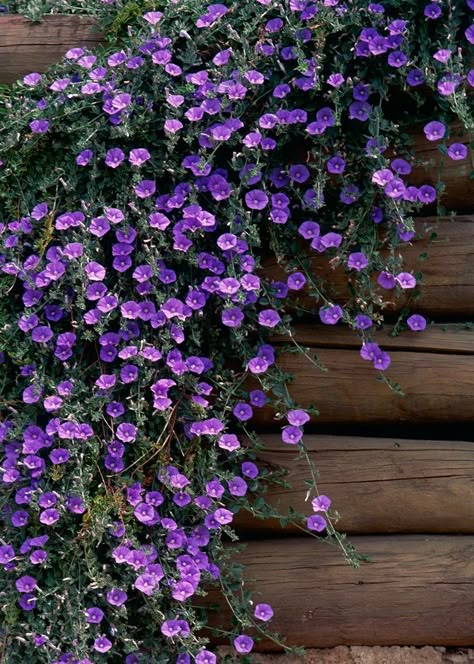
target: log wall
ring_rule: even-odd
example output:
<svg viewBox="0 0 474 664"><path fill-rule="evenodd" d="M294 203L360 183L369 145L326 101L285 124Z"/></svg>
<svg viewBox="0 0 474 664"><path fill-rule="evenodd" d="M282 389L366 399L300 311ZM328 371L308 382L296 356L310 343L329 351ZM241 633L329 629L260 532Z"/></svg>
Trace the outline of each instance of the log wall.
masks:
<svg viewBox="0 0 474 664"><path fill-rule="evenodd" d="M300 356L287 353L280 356L280 367L296 376L289 392L302 406L317 406L321 415L306 428L315 433L305 437L310 456L320 471L320 492L330 495L340 516L339 529L348 532L355 547L372 558L357 571L348 566L336 550L289 529L283 532L277 522L256 520L250 513L237 515L236 526L249 546L239 557L245 566L245 583L254 586L275 609L275 627L291 644L318 647L341 645L472 645L474 641L474 444L471 440L474 417L474 334L469 328L451 325L432 326L422 334L406 332L396 338L380 331L375 340L393 355L388 376L402 385L406 395L402 399L377 380L375 370L358 356L359 341L354 333L315 325L313 321L296 329L298 342L309 347L330 370L322 374ZM468 161L456 163L442 156L436 145L417 132L414 136L419 166L412 172L410 184L446 182L442 205L466 216L418 219L416 225L419 237L403 249L407 269L425 273L421 293L415 309L439 321L469 321L474 314L474 215L474 186ZM73 46L96 46L103 39L91 19L53 15L35 24L15 15L1 15L0 20L0 83L10 83L32 71L42 72ZM304 462L295 460L295 450L280 441L281 422L269 407L256 415L265 445L259 464L287 470L292 489L269 487L268 502L284 511L291 506L302 512L310 513L303 486L309 472ZM402 423L409 427L455 426L465 440L428 440L426 435L408 439L395 437L392 430ZM348 296L344 270L332 271L325 256L313 255L312 264L315 274L332 278L335 299L342 303ZM351 436L316 435L320 424L329 428L343 424L351 428ZM280 266L266 262L265 273L277 279L283 275ZM383 424L386 438L369 436L371 425ZM407 301L387 302L387 311L395 314ZM467 141L453 125L450 139ZM223 606L214 623L230 619ZM275 644L263 641L259 649L276 650Z"/></svg>

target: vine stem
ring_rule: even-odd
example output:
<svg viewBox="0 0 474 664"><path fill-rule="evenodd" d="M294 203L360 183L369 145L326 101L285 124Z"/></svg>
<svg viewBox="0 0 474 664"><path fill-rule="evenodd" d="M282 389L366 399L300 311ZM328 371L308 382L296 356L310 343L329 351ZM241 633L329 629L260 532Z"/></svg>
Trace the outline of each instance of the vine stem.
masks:
<svg viewBox="0 0 474 664"><path fill-rule="evenodd" d="M342 550L345 558L349 563L356 567L356 561L345 545L343 537L334 526L333 522L330 516L326 512L325 516L328 526L327 531L330 536L334 538ZM312 481L315 491L318 496L321 495L318 490L316 478L314 470L314 465L310 458L304 443L301 444L301 449L309 467Z"/></svg>
<svg viewBox="0 0 474 664"><path fill-rule="evenodd" d="M321 364L317 362L307 353L305 348L300 345L296 340L291 330L285 330L285 332L291 341L303 356L306 357L313 366L323 372L327 372L328 370L326 366Z"/></svg>

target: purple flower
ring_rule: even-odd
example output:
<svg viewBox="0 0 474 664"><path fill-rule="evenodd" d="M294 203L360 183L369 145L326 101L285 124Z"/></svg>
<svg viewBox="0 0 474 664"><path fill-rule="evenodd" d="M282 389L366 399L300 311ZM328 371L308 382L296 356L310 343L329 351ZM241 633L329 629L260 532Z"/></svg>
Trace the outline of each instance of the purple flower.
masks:
<svg viewBox="0 0 474 664"><path fill-rule="evenodd" d="M452 96L461 83L461 79L459 75L448 74L448 75L442 77L437 83L437 89L440 95L445 96Z"/></svg>
<svg viewBox="0 0 474 664"><path fill-rule="evenodd" d="M427 324L426 319L422 316L418 314L412 314L407 320L407 324L412 331L421 331L425 329Z"/></svg>
<svg viewBox="0 0 474 664"><path fill-rule="evenodd" d="M134 187L134 191L137 196L142 199L148 198L154 194L156 190L156 182L149 180L143 180Z"/></svg>
<svg viewBox="0 0 474 664"><path fill-rule="evenodd" d="M361 121L365 121L369 119L370 112L372 108L370 104L366 102L354 101L349 107L349 118Z"/></svg>
<svg viewBox="0 0 474 664"><path fill-rule="evenodd" d="M87 149L77 155L76 160L76 164L80 166L85 166L90 162L93 157L93 153L91 150Z"/></svg>
<svg viewBox="0 0 474 664"><path fill-rule="evenodd" d="M235 328L240 327L241 324L244 318L244 315L239 307L232 307L223 311L221 315L222 324L228 327Z"/></svg>
<svg viewBox="0 0 474 664"><path fill-rule="evenodd" d="M315 514L308 517L306 523L308 529L313 531L320 532L326 529L327 523L325 519L320 515Z"/></svg>
<svg viewBox="0 0 474 664"><path fill-rule="evenodd" d="M117 438L123 442L134 442L136 438L137 432L137 428L135 425L128 423L122 423L117 427L116 434Z"/></svg>
<svg viewBox="0 0 474 664"><path fill-rule="evenodd" d="M364 83L361 82L354 86L352 92L354 100L359 101L367 101L370 95L370 87Z"/></svg>
<svg viewBox="0 0 474 664"><path fill-rule="evenodd" d="M441 140L445 136L446 128L444 124L438 121L432 121L425 125L424 130L425 135L428 140L433 141Z"/></svg>
<svg viewBox="0 0 474 664"><path fill-rule="evenodd" d="M343 84L345 80L343 75L339 73L335 73L328 76L327 81L328 85L332 86L330 87L338 88Z"/></svg>
<svg viewBox="0 0 474 664"><path fill-rule="evenodd" d="M96 607L91 607L86 610L86 622L93 624L99 624L104 617L104 612L100 608Z"/></svg>
<svg viewBox="0 0 474 664"><path fill-rule="evenodd" d="M240 477L236 476L227 481L229 492L230 494L237 497L241 497L247 494L248 487L247 482Z"/></svg>
<svg viewBox="0 0 474 664"><path fill-rule="evenodd" d="M452 52L450 49L441 49L439 50L433 54L433 58L438 61L444 64L446 64L449 60L451 58Z"/></svg>
<svg viewBox="0 0 474 664"><path fill-rule="evenodd" d="M331 305L333 306L325 307L321 308L319 312L320 320L325 324L331 325L335 325L343 316L343 312L342 308L338 305Z"/></svg>
<svg viewBox="0 0 474 664"><path fill-rule="evenodd" d="M258 619L265 622L269 621L273 616L273 611L271 606L264 603L260 603L256 605L254 612L254 616Z"/></svg>
<svg viewBox="0 0 474 664"><path fill-rule="evenodd" d="M303 433L299 427L290 425L283 428L282 433L282 441L287 444L295 445L299 443L303 436Z"/></svg>
<svg viewBox="0 0 474 664"><path fill-rule="evenodd" d="M47 120L43 119L38 119L40 120L35 120L29 123L30 130L34 133L41 134L47 132L49 128L49 123Z"/></svg>
<svg viewBox="0 0 474 664"><path fill-rule="evenodd" d="M361 348L360 352L360 356L365 360L369 361L373 361L375 359L376 355L380 353L381 351L380 347L376 343L372 343L364 343Z"/></svg>
<svg viewBox="0 0 474 664"><path fill-rule="evenodd" d="M408 57L404 52L400 51L394 51L388 55L388 63L391 67L398 68L405 66L408 61Z"/></svg>
<svg viewBox="0 0 474 664"><path fill-rule="evenodd" d="M380 350L375 356L373 362L374 367L379 370L382 371L388 368L391 363L391 359L389 354Z"/></svg>
<svg viewBox="0 0 474 664"><path fill-rule="evenodd" d="M128 597L126 592L120 589L116 588L112 588L111 590L107 592L106 597L108 603L113 606L119 607L123 605L127 601Z"/></svg>
<svg viewBox="0 0 474 664"><path fill-rule="evenodd" d="M181 580L174 584L171 594L173 598L178 601L183 602L194 594L195 590L194 586L189 581Z"/></svg>
<svg viewBox="0 0 474 664"><path fill-rule="evenodd" d="M46 326L38 326L33 329L31 337L34 342L45 344L53 338L53 332L50 327Z"/></svg>
<svg viewBox="0 0 474 664"><path fill-rule="evenodd" d="M26 86L31 87L36 87L40 82L42 78L42 76L38 73L31 73L23 77L23 82Z"/></svg>
<svg viewBox="0 0 474 664"><path fill-rule="evenodd" d="M163 15L163 13L162 12L154 11L149 11L151 12L146 12L143 16L144 20L154 26L160 21Z"/></svg>
<svg viewBox="0 0 474 664"><path fill-rule="evenodd" d="M254 643L253 639L246 635L238 635L233 641L234 646L238 653L249 653L253 649Z"/></svg>
<svg viewBox="0 0 474 664"><path fill-rule="evenodd" d="M432 186L428 185L422 185L418 190L418 200L423 203L427 204L436 201L436 190Z"/></svg>
<svg viewBox="0 0 474 664"><path fill-rule="evenodd" d="M298 232L303 238L308 239L312 239L319 236L320 232L320 227L318 223L311 221L305 221L298 227Z"/></svg>
<svg viewBox="0 0 474 664"><path fill-rule="evenodd" d="M121 165L121 164L125 158L125 154L121 149L117 148L112 148L107 151L105 159L105 164L110 167L114 169Z"/></svg>
<svg viewBox="0 0 474 664"><path fill-rule="evenodd" d="M405 185L403 181L398 178L394 177L384 186L384 192L387 197L394 199L398 199L402 198L405 192Z"/></svg>
<svg viewBox="0 0 474 664"><path fill-rule="evenodd" d="M20 593L31 593L36 589L37 585L36 579L30 576L25 575L21 577L17 580L15 584L17 589Z"/></svg>
<svg viewBox="0 0 474 664"><path fill-rule="evenodd" d="M395 287L396 283L395 277L386 271L382 271L378 277L377 282L382 288L387 289L392 289Z"/></svg>
<svg viewBox="0 0 474 664"><path fill-rule="evenodd" d="M424 9L424 13L425 17L433 20L438 18L440 17L442 13L441 8L437 5L439 4L431 3L427 5L426 5Z"/></svg>
<svg viewBox="0 0 474 664"><path fill-rule="evenodd" d="M348 257L347 266L352 269L354 269L359 272L365 268L369 263L369 262L365 255L361 252L353 252Z"/></svg>
<svg viewBox="0 0 474 664"><path fill-rule="evenodd" d="M448 148L447 152L449 157L453 160L462 160L466 158L468 152L467 148L464 144L458 143L452 143Z"/></svg>
<svg viewBox="0 0 474 664"><path fill-rule="evenodd" d="M245 197L245 201L248 208L255 210L260 210L264 209L267 205L269 201L267 194L261 190L255 189L246 193Z"/></svg>
<svg viewBox="0 0 474 664"><path fill-rule="evenodd" d="M345 161L339 156L337 155L330 158L327 162L326 166L329 173L336 174L340 174L344 172L345 168Z"/></svg>
<svg viewBox="0 0 474 664"><path fill-rule="evenodd" d="M80 497L74 496L70 496L66 502L66 506L68 510L72 513L77 514L83 514L86 510L86 506L84 502Z"/></svg>
<svg viewBox="0 0 474 664"><path fill-rule="evenodd" d="M279 316L278 312L272 309L267 309L261 311L258 316L258 322L261 326L265 327L272 328L276 327L281 321L280 314Z"/></svg>
<svg viewBox="0 0 474 664"><path fill-rule="evenodd" d="M414 276L406 272L402 272L395 276L395 280L402 289L410 289L415 288L416 284L416 280Z"/></svg>
<svg viewBox="0 0 474 664"><path fill-rule="evenodd" d="M59 511L54 508L49 508L40 513L39 520L42 523L46 525L52 525L58 521L60 517Z"/></svg>
<svg viewBox="0 0 474 664"><path fill-rule="evenodd" d="M140 166L151 158L150 152L144 148L137 148L130 151L128 159L131 164L138 167Z"/></svg>
<svg viewBox="0 0 474 664"><path fill-rule="evenodd" d="M294 426L302 426L310 420L310 417L306 411L300 409L296 409L288 412L286 416L289 423Z"/></svg>
<svg viewBox="0 0 474 664"><path fill-rule="evenodd" d="M31 611L35 608L37 603L37 599L31 593L26 593L21 595L20 599L18 601L19 606L25 611Z"/></svg>
<svg viewBox="0 0 474 664"><path fill-rule="evenodd" d="M57 448L50 453L49 457L51 461L54 465L59 465L67 462L70 458L70 454L68 450L61 448Z"/></svg>
<svg viewBox="0 0 474 664"><path fill-rule="evenodd" d="M134 587L141 591L143 593L148 596L152 596L157 585L157 582L155 576L150 574L145 573L137 577L134 582Z"/></svg>
<svg viewBox="0 0 474 664"><path fill-rule="evenodd" d="M225 525L231 523L234 517L234 515L231 511L224 508L218 508L213 515L218 524Z"/></svg>
<svg viewBox="0 0 474 664"><path fill-rule="evenodd" d="M312 500L312 507L315 512L321 511L326 512L330 509L331 503L331 499L325 495L320 495Z"/></svg>
<svg viewBox="0 0 474 664"><path fill-rule="evenodd" d="M198 653L195 657L195 664L216 664L217 659L215 655L211 652L204 649Z"/></svg>
<svg viewBox="0 0 474 664"><path fill-rule="evenodd" d="M108 652L112 647L112 643L108 638L104 636L99 636L101 637L96 638L93 644L93 647L97 652L104 653Z"/></svg>
<svg viewBox="0 0 474 664"><path fill-rule="evenodd" d="M306 282L306 279L303 274L299 272L296 272L288 277L287 284L289 289L297 291L301 290L304 286Z"/></svg>
<svg viewBox="0 0 474 664"><path fill-rule="evenodd" d="M356 314L354 321L355 321L355 325L357 329L362 330L369 329L373 324L372 320L367 316L363 314L358 314L357 316Z"/></svg>
<svg viewBox="0 0 474 664"><path fill-rule="evenodd" d="M310 173L307 167L302 164L298 164L296 165L292 165L289 170L289 176L291 180L299 183L303 183L307 181L310 177Z"/></svg>
<svg viewBox="0 0 474 664"><path fill-rule="evenodd" d="M339 247L342 242L342 237L339 233L330 232L320 237L320 241L322 246L327 249L330 248L335 248Z"/></svg>
<svg viewBox="0 0 474 664"><path fill-rule="evenodd" d="M259 471L256 465L252 462L243 462L241 467L242 469L242 474L250 478L250 479L254 479L259 476Z"/></svg>
<svg viewBox="0 0 474 664"><path fill-rule="evenodd" d="M106 272L105 268L100 264L94 261L90 261L92 262L87 263L84 269L85 273L87 277L90 281L101 281L105 278Z"/></svg>
<svg viewBox="0 0 474 664"><path fill-rule="evenodd" d="M183 123L176 119L167 119L164 124L164 129L167 133L174 134L175 134L183 128Z"/></svg>
<svg viewBox="0 0 474 664"><path fill-rule="evenodd" d="M0 564L1 564L5 565L11 561L15 558L15 552L13 548L9 545L1 545L0 548Z"/></svg>
<svg viewBox="0 0 474 664"><path fill-rule="evenodd" d="M134 514L138 521L146 525L152 525L158 522L158 515L156 511L153 506L145 502L141 502L135 507Z"/></svg>
<svg viewBox="0 0 474 664"><path fill-rule="evenodd" d="M251 407L247 404L243 402L238 402L235 406L233 410L233 415L240 421L246 421L252 418L253 412Z"/></svg>
<svg viewBox="0 0 474 664"><path fill-rule="evenodd" d="M218 445L220 448L230 452L234 451L240 448L240 442L235 434L223 434L218 440Z"/></svg>
<svg viewBox="0 0 474 664"><path fill-rule="evenodd" d="M317 111L316 117L316 121L322 125L325 128L334 126L336 121L334 113L332 109L328 107L324 107Z"/></svg>
<svg viewBox="0 0 474 664"><path fill-rule="evenodd" d="M396 158L391 163L391 168L399 175L406 175L410 174L412 169L409 163L405 160L401 158Z"/></svg>

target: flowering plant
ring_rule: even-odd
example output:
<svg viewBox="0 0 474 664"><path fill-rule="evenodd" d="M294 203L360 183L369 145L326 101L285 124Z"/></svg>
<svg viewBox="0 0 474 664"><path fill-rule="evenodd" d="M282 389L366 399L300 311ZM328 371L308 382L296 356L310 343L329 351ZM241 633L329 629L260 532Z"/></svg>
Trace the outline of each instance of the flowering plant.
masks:
<svg viewBox="0 0 474 664"><path fill-rule="evenodd" d="M470 130L473 125L467 90L474 85L474 71L465 67L474 34L470 21L474 3L388 1L382 4L355 0L261 0L208 4L198 0L180 0L145 9L138 4L106 6L105 19L121 35L124 15L128 26L118 45L92 53L76 47L44 75L29 73L9 94L0 127L0 415L2 519L0 602L4 613L4 656L6 662L167 662L213 664L217 659L201 629L207 625L206 610L197 600L212 583L220 585L236 617L228 633L238 653L249 653L274 613L263 597L256 605L246 592L233 593L239 578L224 543L237 538L231 523L241 508L262 516L273 513L260 494L266 471L255 462L260 443L251 419L258 409L273 407L282 422L282 444L294 445L306 458L302 429L312 416L292 401L286 387L289 378L278 369L271 334L285 335L293 349L318 362L295 338L293 324L302 310L291 296L305 291L321 324L347 323L361 338L361 356L383 373L391 359L372 339L371 332L383 322L384 298L374 284L397 293L417 287L417 276L404 270L400 253L414 235L413 216L440 194L432 185L411 186L410 173L416 161L405 132L414 115L451 160L467 159L468 147L449 135L449 122L456 117ZM308 530L341 544L347 559L357 564L358 557L334 526L329 498L318 494L311 466L312 515L303 520ZM345 302L332 300L331 286L310 272L310 255L315 253L345 267L353 290ZM287 270L280 281L270 280L260 266L271 255ZM423 330L426 320L415 312L405 321L412 330Z"/></svg>

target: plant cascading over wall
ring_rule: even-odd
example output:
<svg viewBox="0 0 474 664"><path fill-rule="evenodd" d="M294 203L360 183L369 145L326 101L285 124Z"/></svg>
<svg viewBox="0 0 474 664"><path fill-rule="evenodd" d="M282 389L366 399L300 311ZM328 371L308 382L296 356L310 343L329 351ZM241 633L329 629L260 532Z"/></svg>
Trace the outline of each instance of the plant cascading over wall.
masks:
<svg viewBox="0 0 474 664"><path fill-rule="evenodd" d="M237 539L231 523L241 508L261 516L272 512L261 494L268 471L258 465L254 415L260 408L277 411L282 441L306 457L303 428L316 413L293 402L287 388L290 377L279 369L272 334L283 335L291 349L320 365L294 334L298 316L327 325L348 325L361 340L361 355L389 385L390 356L374 341L373 332L383 324L385 304L399 294L416 293L420 276L403 268L403 246L414 237L413 214L437 203L443 184L414 186L409 181L416 161L406 129L418 122L447 160L469 160L469 146L449 130L454 120L469 133L473 126L469 91L472 87L473 1L423 3L405 0L378 3L298 0L208 3L184 0L157 6L103 5L99 12L118 42L94 53L76 47L45 74L30 73L9 92L0 126L0 396L1 485L0 602L3 612L3 658L8 663L38 662L215 663L216 657L203 629L207 622L205 591L217 585L233 609L229 638L238 653L247 654L267 632L273 610L262 597L247 594L225 541ZM347 560L356 564L359 557L334 527L330 499L317 493L314 469L310 466L312 515L289 515L312 533L341 545ZM322 281L310 269L315 256L345 271L350 288L345 299L335 298L330 278ZM423 330L427 321L417 312L415 307L397 322L397 329ZM269 279L261 265L268 259L281 265L281 280Z"/></svg>

